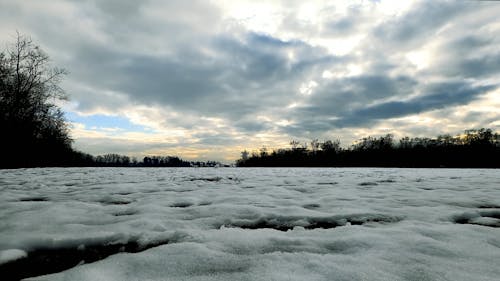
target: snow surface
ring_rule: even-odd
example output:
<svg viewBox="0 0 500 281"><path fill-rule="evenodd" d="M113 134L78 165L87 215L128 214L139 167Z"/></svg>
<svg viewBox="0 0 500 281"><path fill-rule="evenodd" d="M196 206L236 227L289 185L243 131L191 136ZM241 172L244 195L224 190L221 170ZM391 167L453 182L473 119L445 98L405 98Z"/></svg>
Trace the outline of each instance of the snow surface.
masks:
<svg viewBox="0 0 500 281"><path fill-rule="evenodd" d="M0 251L0 264L2 264L10 262L23 258L27 257L27 253L25 251L17 249L6 249L8 250L4 250Z"/></svg>
<svg viewBox="0 0 500 281"><path fill-rule="evenodd" d="M34 255L39 249L77 249L82 252L89 247L136 243L139 249L115 253L98 261L79 265L58 273L34 277L30 280L306 280L500 280L500 174L498 170L469 169L371 169L231 168L210 169L206 168L51 168L38 169L0 170L0 264Z"/></svg>

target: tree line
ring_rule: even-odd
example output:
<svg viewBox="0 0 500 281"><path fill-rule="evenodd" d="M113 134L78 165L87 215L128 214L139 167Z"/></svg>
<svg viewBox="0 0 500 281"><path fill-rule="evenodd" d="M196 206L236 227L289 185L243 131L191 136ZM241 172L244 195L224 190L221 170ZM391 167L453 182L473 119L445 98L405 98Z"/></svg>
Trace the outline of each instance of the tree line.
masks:
<svg viewBox="0 0 500 281"><path fill-rule="evenodd" d="M135 157L131 157L124 155L115 154L98 155L98 156L87 155L88 159L86 166L101 167L220 167L224 165L216 161L209 161L205 162L199 161L186 161L176 156L146 156L140 160Z"/></svg>
<svg viewBox="0 0 500 281"><path fill-rule="evenodd" d="M454 136L448 135L440 135L434 138L422 137L404 137L396 141L391 133L377 138L369 136L361 139L344 149L339 140L328 140L321 142L315 139L309 143L302 143L296 140L292 140L289 148L274 150L270 152L265 148L253 152L243 151L240 159L235 163L240 167L385 167L443 167L500 168L500 135L490 129L477 129L465 130L463 134Z"/></svg>

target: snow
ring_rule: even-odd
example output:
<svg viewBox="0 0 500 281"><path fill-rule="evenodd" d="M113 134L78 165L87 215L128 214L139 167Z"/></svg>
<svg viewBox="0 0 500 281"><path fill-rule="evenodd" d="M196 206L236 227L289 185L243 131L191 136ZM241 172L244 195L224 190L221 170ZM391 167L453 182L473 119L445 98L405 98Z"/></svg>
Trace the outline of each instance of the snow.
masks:
<svg viewBox="0 0 500 281"><path fill-rule="evenodd" d="M10 262L23 258L27 257L27 253L25 251L17 249L8 249L0 251L0 264L2 264Z"/></svg>
<svg viewBox="0 0 500 281"><path fill-rule="evenodd" d="M51 168L37 169L0 170L0 273L3 265L43 255L64 255L78 259L64 271L31 278L27 280L497 280L500 275L500 175L497 170L479 169L369 169L333 168L316 169L284 168L261 169L239 168L201 169L191 168Z"/></svg>

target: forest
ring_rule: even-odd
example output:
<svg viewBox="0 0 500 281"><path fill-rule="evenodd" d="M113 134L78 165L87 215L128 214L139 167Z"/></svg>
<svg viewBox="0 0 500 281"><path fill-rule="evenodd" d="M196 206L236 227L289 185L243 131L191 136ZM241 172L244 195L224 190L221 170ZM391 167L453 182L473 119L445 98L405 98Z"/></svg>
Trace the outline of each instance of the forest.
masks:
<svg viewBox="0 0 500 281"><path fill-rule="evenodd" d="M389 134L379 137L365 137L343 149L339 140L327 140L321 143L316 139L307 144L294 140L290 142L291 148L279 149L270 152L264 147L258 152L243 151L241 157L237 162L237 166L242 167L427 167L472 168L500 168L500 135L490 129L477 129L465 130L463 134L454 136L448 135L440 135L434 138L422 137L404 137L398 140L394 139L393 135Z"/></svg>

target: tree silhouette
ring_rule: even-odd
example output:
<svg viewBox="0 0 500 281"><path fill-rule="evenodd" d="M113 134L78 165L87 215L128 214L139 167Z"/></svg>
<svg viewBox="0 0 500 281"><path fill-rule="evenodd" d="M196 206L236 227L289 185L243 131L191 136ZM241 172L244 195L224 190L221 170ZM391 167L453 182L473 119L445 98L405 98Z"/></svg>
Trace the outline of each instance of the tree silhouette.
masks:
<svg viewBox="0 0 500 281"><path fill-rule="evenodd" d="M75 153L71 148L72 141L69 135L68 128L62 112L54 103L58 100L66 98L64 91L58 86L66 71L60 68L51 67L49 57L28 37L17 34L16 42L5 51L0 53L0 129L2 133L2 139L0 167L26 167L35 166L58 165L71 158L70 154Z"/></svg>
<svg viewBox="0 0 500 281"><path fill-rule="evenodd" d="M389 134L378 137L368 136L357 141L348 148L341 148L340 141L327 140L320 144L315 138L311 143L311 151L305 146L299 147L300 142L294 140L290 143L292 149L280 149L264 154L253 154L249 157L240 159L235 163L241 167L275 167L279 166L308 167L337 167L342 166L359 167L465 167L500 168L500 135L489 129L478 129L466 130L464 134L455 136L447 135L440 135L436 138L417 137L413 138L404 137L395 142L393 135Z"/></svg>

